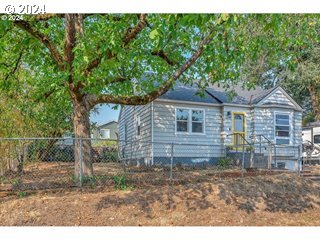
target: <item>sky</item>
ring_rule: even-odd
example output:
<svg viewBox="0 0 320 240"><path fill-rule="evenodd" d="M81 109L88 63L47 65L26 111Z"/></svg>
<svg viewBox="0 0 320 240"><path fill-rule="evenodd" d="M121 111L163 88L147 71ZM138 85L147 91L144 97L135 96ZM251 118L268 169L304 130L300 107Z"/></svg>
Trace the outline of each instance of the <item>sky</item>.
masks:
<svg viewBox="0 0 320 240"><path fill-rule="evenodd" d="M118 118L120 110L120 105L117 110L112 109L113 104L108 105L106 104L102 104L102 105L98 107L98 113L91 113L90 116L90 122L92 123L96 122L99 125L115 120L116 121L118 121Z"/></svg>

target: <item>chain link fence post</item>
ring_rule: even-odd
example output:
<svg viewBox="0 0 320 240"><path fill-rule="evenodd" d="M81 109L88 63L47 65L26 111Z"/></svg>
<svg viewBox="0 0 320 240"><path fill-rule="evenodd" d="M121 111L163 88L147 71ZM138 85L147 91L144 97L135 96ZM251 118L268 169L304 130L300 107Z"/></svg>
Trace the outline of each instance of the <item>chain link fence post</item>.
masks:
<svg viewBox="0 0 320 240"><path fill-rule="evenodd" d="M174 148L174 144L172 141L171 146L171 152L170 167L170 181L172 181L173 177L173 160Z"/></svg>
<svg viewBox="0 0 320 240"><path fill-rule="evenodd" d="M244 144L242 146L242 164L241 175L243 178L244 174L245 162L245 157Z"/></svg>
<svg viewBox="0 0 320 240"><path fill-rule="evenodd" d="M83 154L83 143L81 138L79 141L80 153L80 157L79 155L80 160L79 165L79 186L82 187L82 179L83 181L82 177L83 179L82 174L82 170Z"/></svg>
<svg viewBox="0 0 320 240"><path fill-rule="evenodd" d="M273 150L272 145L273 144L269 143L268 152L269 150L268 159L268 170L271 170L272 158L272 148Z"/></svg>
<svg viewBox="0 0 320 240"><path fill-rule="evenodd" d="M299 144L298 149L298 174L299 178L301 175L301 171L304 169L302 169L303 167L302 162L301 147Z"/></svg>
<svg viewBox="0 0 320 240"><path fill-rule="evenodd" d="M133 143L131 138L131 143L130 156L130 163L134 162L132 161L133 159Z"/></svg>

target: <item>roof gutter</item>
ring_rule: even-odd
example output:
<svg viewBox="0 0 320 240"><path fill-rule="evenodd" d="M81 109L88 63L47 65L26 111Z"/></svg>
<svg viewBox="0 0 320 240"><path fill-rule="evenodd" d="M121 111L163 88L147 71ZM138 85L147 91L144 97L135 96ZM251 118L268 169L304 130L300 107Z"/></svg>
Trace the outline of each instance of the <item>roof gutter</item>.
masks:
<svg viewBox="0 0 320 240"><path fill-rule="evenodd" d="M214 103L198 102L185 101L181 100L162 99L157 99L153 101L155 102L170 103L186 104L193 105L198 105L216 107L226 106L235 107L240 107L249 108L253 107L266 108L274 107L275 108L283 108L292 109L298 111L302 111L302 109L296 108L292 106L276 105L272 104L264 105L256 105L258 104L250 105L242 104L224 103L218 104Z"/></svg>

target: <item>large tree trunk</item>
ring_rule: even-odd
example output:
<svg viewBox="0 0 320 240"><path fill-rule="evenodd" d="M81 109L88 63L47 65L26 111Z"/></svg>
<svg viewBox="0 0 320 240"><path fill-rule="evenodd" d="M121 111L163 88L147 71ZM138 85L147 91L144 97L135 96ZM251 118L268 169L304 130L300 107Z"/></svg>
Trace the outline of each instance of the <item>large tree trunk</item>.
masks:
<svg viewBox="0 0 320 240"><path fill-rule="evenodd" d="M82 176L93 176L93 169L91 153L91 148L90 131L89 112L90 110L83 102L73 101L74 112L73 113L73 121L75 137L78 138L87 138L82 140L75 140L75 150L74 148L75 156L75 176L79 177L80 173L80 167L82 170Z"/></svg>
<svg viewBox="0 0 320 240"><path fill-rule="evenodd" d="M320 121L320 100L319 96L320 94L316 86L310 86L309 89L310 94L311 98L312 108L313 114L315 118L315 121Z"/></svg>

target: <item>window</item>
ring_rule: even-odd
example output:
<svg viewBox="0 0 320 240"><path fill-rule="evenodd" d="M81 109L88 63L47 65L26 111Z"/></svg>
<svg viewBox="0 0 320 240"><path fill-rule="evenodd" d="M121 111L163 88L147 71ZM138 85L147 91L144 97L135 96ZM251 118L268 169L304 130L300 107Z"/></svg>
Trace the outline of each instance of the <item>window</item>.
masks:
<svg viewBox="0 0 320 240"><path fill-rule="evenodd" d="M185 109L177 109L176 112L177 128L177 132L188 132L188 124L189 114L189 110Z"/></svg>
<svg viewBox="0 0 320 240"><path fill-rule="evenodd" d="M203 111L201 110L192 110L192 132L195 133L203 133Z"/></svg>
<svg viewBox="0 0 320 240"><path fill-rule="evenodd" d="M275 136L276 144L290 144L290 118L289 114L276 114L275 117Z"/></svg>
<svg viewBox="0 0 320 240"><path fill-rule="evenodd" d="M320 135L314 135L314 143L319 144L320 142Z"/></svg>
<svg viewBox="0 0 320 240"><path fill-rule="evenodd" d="M140 136L141 131L141 127L140 116L138 116L137 119L137 135Z"/></svg>
<svg viewBox="0 0 320 240"><path fill-rule="evenodd" d="M110 137L110 129L101 129L100 131L100 135L101 139L109 139Z"/></svg>
<svg viewBox="0 0 320 240"><path fill-rule="evenodd" d="M204 133L204 110L192 109L177 108L176 111L176 131L182 133Z"/></svg>

